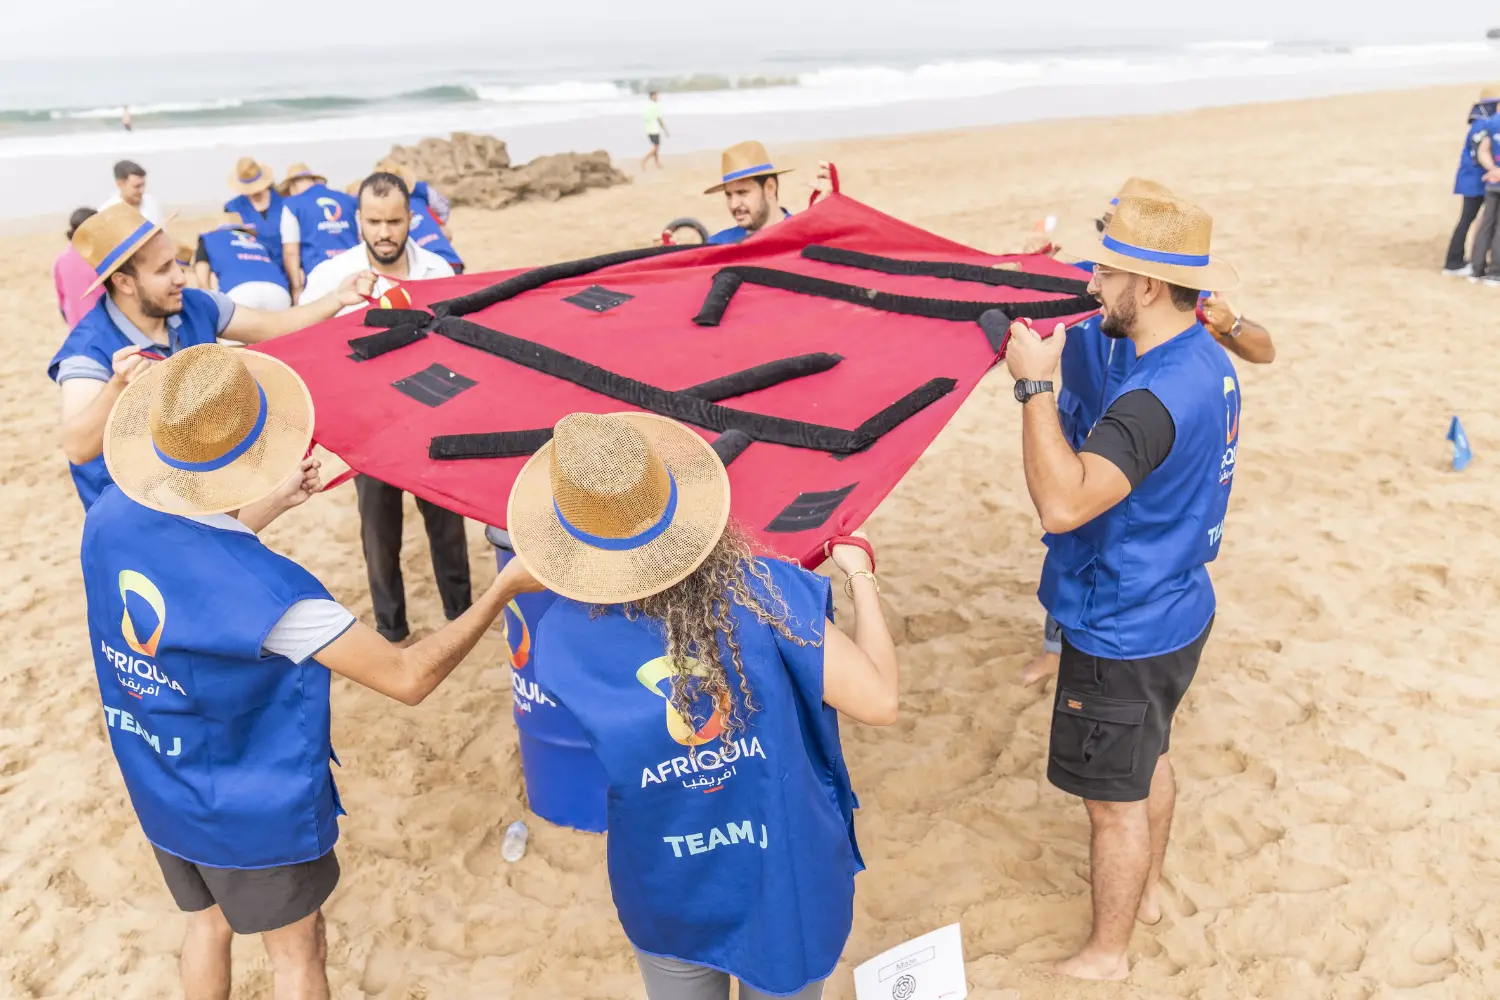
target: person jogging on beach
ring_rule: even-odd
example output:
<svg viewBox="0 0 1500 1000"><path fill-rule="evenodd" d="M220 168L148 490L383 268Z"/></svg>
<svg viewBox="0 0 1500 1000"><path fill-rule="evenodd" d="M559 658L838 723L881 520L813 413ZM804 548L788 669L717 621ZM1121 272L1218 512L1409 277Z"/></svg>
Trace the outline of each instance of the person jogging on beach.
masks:
<svg viewBox="0 0 1500 1000"><path fill-rule="evenodd" d="M651 147L647 154L642 158L641 167L643 171L648 163L654 162L659 169L662 167L659 157L660 146L662 138L668 135L658 99L658 91L651 90L645 110L645 125L646 135Z"/></svg>
<svg viewBox="0 0 1500 1000"><path fill-rule="evenodd" d="M1483 89L1468 115L1468 127L1456 174L1453 193L1462 199L1460 218L1451 238L1443 268L1444 275L1466 278L1473 272L1466 257L1469 234L1485 203L1485 175L1488 171L1480 157L1480 148L1489 135L1489 119L1495 115L1500 101L1500 85L1492 85Z"/></svg>
<svg viewBox="0 0 1500 1000"><path fill-rule="evenodd" d="M279 227L283 260L293 301L300 303L304 297L304 285L314 268L333 257L359 245L359 235L355 227L356 201L350 194L328 188L326 177L315 173L304 162L291 165L279 188L284 200ZM268 233L265 238L273 239L275 235Z"/></svg>
<svg viewBox="0 0 1500 1000"><path fill-rule="evenodd" d="M1052 721L1047 776L1052 785L1084 799L1091 825L1092 932L1080 951L1057 965L1057 972L1084 979L1121 980L1129 974L1127 951L1135 920L1154 925L1161 917L1158 887L1175 801L1175 778L1167 753L1173 716L1195 673L1215 616L1216 602L1206 565L1218 556L1236 461L1241 415L1241 388L1229 357L1195 318L1200 289L1227 290L1238 284L1232 267L1210 256L1212 221L1200 208L1167 195L1121 197L1096 251L1090 290L1102 303L1102 334L1130 340L1139 358L1128 376L1107 394L1103 416L1078 452L1071 447L1059 417L1052 380L1067 338L1060 324L1045 341L1024 321L1012 324L1006 359L1022 409L1022 449L1026 483L1045 530L1048 550L1038 597L1062 628L1062 649Z"/></svg>
<svg viewBox="0 0 1500 1000"><path fill-rule="evenodd" d="M1129 339L1112 338L1102 333L1100 313L1069 329L1060 364L1062 384L1057 393L1058 416L1071 448L1079 450L1101 417L1108 393L1125 379L1137 361L1135 350ZM1268 364L1276 358L1274 342L1265 327L1235 310L1222 296L1206 292L1200 302L1206 328L1223 347L1242 360L1255 364ZM1019 683L1030 685L1056 674L1061 653L1061 629L1049 614L1044 625L1042 652L1025 666L1017 678ZM1110 221L1119 198L1137 195L1171 195L1163 185L1139 178L1129 178L1096 223L1101 234ZM1094 264L1083 260L1074 265L1092 274Z"/></svg>
<svg viewBox="0 0 1500 1000"><path fill-rule="evenodd" d="M194 345L214 343L219 335L247 343L264 341L332 317L345 303L362 301L374 286L371 273L351 275L326 297L297 308L270 312L239 306L222 292L186 288L185 274L177 262L177 247L159 226L146 221L130 206L121 204L104 210L84 221L73 234L73 246L97 275L89 291L102 286L106 293L74 328L49 363L48 375L61 389L62 444L79 497L87 509L110 482L102 454L104 430L111 408L129 383L158 359Z"/></svg>
<svg viewBox="0 0 1500 1000"><path fill-rule="evenodd" d="M855 874L864 867L853 835L854 798L839 742L838 711L866 724L889 725L898 715L898 669L870 558L860 544L834 544L832 555L854 604L854 640L832 626L830 581L775 558L755 556L747 536L729 519L730 485L722 461L696 431L655 414L570 414L518 475L509 500L507 524L518 564L559 597L536 627L532 655L538 683L576 717L608 777L608 874L620 922L637 955L649 1000L729 1000L731 976L739 980L741 1000L779 995L815 1000L838 961L851 928Z"/></svg>
<svg viewBox="0 0 1500 1000"><path fill-rule="evenodd" d="M408 649L397 649L355 618L304 568L263 546L256 533L320 489L319 463L304 457L311 442L314 409L306 387L290 366L263 354L203 343L140 373L120 395L109 420L103 453L113 482L86 515L81 552L89 631L106 729L135 812L174 902L187 916L179 966L187 1000L230 997L232 936L262 934L277 1000L328 1000L323 906L340 878L335 850L342 807L331 774L330 671L410 706L418 704L447 677L528 582L519 570L500 574L466 615Z"/></svg>

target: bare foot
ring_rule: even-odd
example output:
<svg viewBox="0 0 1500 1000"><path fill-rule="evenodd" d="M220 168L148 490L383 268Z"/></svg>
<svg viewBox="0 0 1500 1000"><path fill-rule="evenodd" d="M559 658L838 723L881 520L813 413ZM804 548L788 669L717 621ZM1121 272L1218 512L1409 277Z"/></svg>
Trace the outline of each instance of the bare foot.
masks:
<svg viewBox="0 0 1500 1000"><path fill-rule="evenodd" d="M1072 957L1053 964L1052 969L1059 974L1085 980L1098 981L1122 981L1128 977L1129 970L1128 957L1123 954L1116 956L1102 954L1085 950Z"/></svg>
<svg viewBox="0 0 1500 1000"><path fill-rule="evenodd" d="M1155 926L1161 922L1163 914L1159 899L1153 891L1151 894L1142 897L1137 913L1137 921L1147 926Z"/></svg>
<svg viewBox="0 0 1500 1000"><path fill-rule="evenodd" d="M1059 654L1043 652L1028 663L1017 676L1017 683L1026 686L1034 685L1057 673L1060 660Z"/></svg>

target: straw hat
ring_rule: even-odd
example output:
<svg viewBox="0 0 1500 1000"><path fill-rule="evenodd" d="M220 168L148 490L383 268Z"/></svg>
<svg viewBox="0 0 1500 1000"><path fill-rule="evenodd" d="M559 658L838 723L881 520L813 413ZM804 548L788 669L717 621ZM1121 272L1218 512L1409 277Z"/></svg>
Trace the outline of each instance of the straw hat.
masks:
<svg viewBox="0 0 1500 1000"><path fill-rule="evenodd" d="M577 413L559 420L552 440L536 452L517 477L509 499L507 526L514 549L537 579L554 592L585 603L614 604L643 599L679 583L701 565L721 538L729 514L730 492L727 471L709 444L693 430L669 419L645 413L591 414Z"/></svg>
<svg viewBox="0 0 1500 1000"><path fill-rule="evenodd" d="M104 428L103 456L110 475L124 493L142 505L172 514L201 515L234 511L269 495L296 470L311 441L314 413L312 400L301 378L286 364L265 354L211 343L185 349L138 374L117 399Z"/></svg>
<svg viewBox="0 0 1500 1000"><path fill-rule="evenodd" d="M157 233L161 231L160 226L145 219L136 208L122 202L112 205L93 215L80 225L74 233L71 242L73 247L95 271L97 277L84 294L90 293L101 284Z"/></svg>
<svg viewBox="0 0 1500 1000"><path fill-rule="evenodd" d="M375 164L374 172L384 172L393 174L401 178L406 185L409 193L415 187L417 180L415 172L409 167L387 158Z"/></svg>
<svg viewBox="0 0 1500 1000"><path fill-rule="evenodd" d="M721 156L722 177L721 182L705 190L704 194L713 194L723 191L726 185L733 181L748 178L777 176L790 172L795 168L776 169L767 150L760 142L746 141L724 150Z"/></svg>
<svg viewBox="0 0 1500 1000"><path fill-rule="evenodd" d="M1485 102L1500 101L1500 84L1490 84L1482 88L1478 99L1481 103Z"/></svg>
<svg viewBox="0 0 1500 1000"><path fill-rule="evenodd" d="M1116 195L1109 203L1113 206L1117 205L1122 197L1175 197L1165 186L1153 181L1133 176L1126 180Z"/></svg>
<svg viewBox="0 0 1500 1000"><path fill-rule="evenodd" d="M1210 255L1212 220L1201 208L1169 195L1155 196L1127 196L1121 197L1091 259L1112 268L1159 279L1191 289L1217 291L1228 291L1238 286L1238 276L1229 264Z"/></svg>
<svg viewBox="0 0 1500 1000"><path fill-rule="evenodd" d="M315 172L304 162L299 162L291 165L288 169L286 177L277 185L277 189L283 196L287 195L291 184L294 180L305 178L311 179L320 184L326 184L328 179L324 176Z"/></svg>
<svg viewBox="0 0 1500 1000"><path fill-rule="evenodd" d="M174 241L176 261L183 267L192 268L196 254L196 246L179 241Z"/></svg>
<svg viewBox="0 0 1500 1000"><path fill-rule="evenodd" d="M274 174L271 168L260 163L252 157L241 157L229 177L229 187L242 194L252 195L271 188L274 183Z"/></svg>
<svg viewBox="0 0 1500 1000"><path fill-rule="evenodd" d="M215 227L212 231L216 232L229 231L236 231L254 234L257 230L256 224L252 221L248 221L238 212L224 212L219 215Z"/></svg>

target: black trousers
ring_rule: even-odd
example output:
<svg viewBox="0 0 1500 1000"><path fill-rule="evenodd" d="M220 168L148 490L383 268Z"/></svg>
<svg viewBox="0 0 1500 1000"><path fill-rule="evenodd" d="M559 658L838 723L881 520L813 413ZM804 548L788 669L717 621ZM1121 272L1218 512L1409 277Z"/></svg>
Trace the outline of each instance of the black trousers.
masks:
<svg viewBox="0 0 1500 1000"><path fill-rule="evenodd" d="M364 475L358 475L355 480L361 523L361 537L378 632L390 641L400 641L409 635L400 559L403 517L403 490ZM464 518L418 497L417 504L424 520L436 581L446 617L452 621L471 606L472 597Z"/></svg>
<svg viewBox="0 0 1500 1000"><path fill-rule="evenodd" d="M1474 222L1478 217L1484 204L1484 196L1464 196L1460 219L1450 242L1444 266L1446 270L1457 270L1464 265L1466 257L1465 253L1469 233Z"/></svg>

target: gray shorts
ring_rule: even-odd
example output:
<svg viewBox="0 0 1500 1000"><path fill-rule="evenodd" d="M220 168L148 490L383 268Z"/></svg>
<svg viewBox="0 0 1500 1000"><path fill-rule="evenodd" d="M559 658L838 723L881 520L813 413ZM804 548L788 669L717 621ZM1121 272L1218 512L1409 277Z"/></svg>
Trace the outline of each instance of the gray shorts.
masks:
<svg viewBox="0 0 1500 1000"><path fill-rule="evenodd" d="M1043 646L1044 652L1055 655L1060 655L1062 651L1062 630L1060 624L1048 613L1044 625L1044 641Z"/></svg>
<svg viewBox="0 0 1500 1000"><path fill-rule="evenodd" d="M334 850L311 862L261 869L233 869L198 865L152 846L173 900L182 912L199 912L218 904L232 931L244 935L262 933L288 926L317 912L331 894L339 879L340 869Z"/></svg>
<svg viewBox="0 0 1500 1000"><path fill-rule="evenodd" d="M648 1000L730 1000L731 978L727 973L665 957L650 955L636 949L636 954L645 985ZM785 1000L820 1000L823 994L824 982L816 982L789 996ZM738 1000L768 1000L772 996L740 983Z"/></svg>

